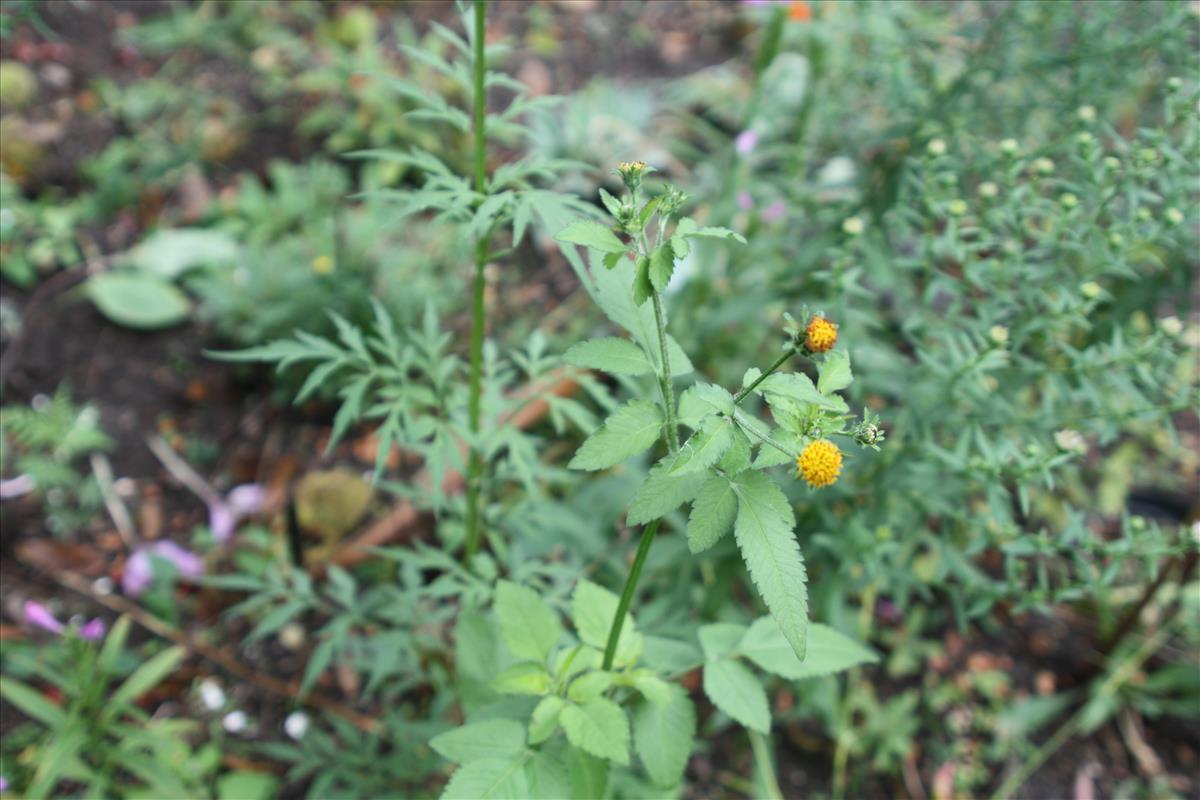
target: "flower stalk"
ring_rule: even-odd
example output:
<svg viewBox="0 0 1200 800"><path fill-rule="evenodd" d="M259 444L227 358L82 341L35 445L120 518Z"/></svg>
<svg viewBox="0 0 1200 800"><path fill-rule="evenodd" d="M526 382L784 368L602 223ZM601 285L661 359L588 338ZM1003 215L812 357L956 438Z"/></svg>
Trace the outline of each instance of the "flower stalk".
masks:
<svg viewBox="0 0 1200 800"><path fill-rule="evenodd" d="M475 252L469 363L469 427L472 437L467 469L466 538L464 560L468 567L479 547L481 535L481 519L483 459L479 441L481 422L482 372L485 315L485 273L490 235L490 231L479 234L475 245ZM474 89L474 176L475 190L481 202L486 192L486 135L485 56L486 0L474 0L474 54L473 67Z"/></svg>

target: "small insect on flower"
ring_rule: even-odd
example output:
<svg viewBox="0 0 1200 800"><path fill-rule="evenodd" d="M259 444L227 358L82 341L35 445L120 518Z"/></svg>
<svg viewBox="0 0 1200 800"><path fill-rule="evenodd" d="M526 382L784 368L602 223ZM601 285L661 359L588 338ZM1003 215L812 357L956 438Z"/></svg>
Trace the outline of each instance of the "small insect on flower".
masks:
<svg viewBox="0 0 1200 800"><path fill-rule="evenodd" d="M833 348L837 340L837 325L821 316L813 316L806 328L806 340L805 344L808 350L814 353L826 352Z"/></svg>
<svg viewBox="0 0 1200 800"><path fill-rule="evenodd" d="M843 455L835 444L825 439L812 441L804 448L796 460L798 474L813 488L821 488L831 485L837 481L843 464Z"/></svg>

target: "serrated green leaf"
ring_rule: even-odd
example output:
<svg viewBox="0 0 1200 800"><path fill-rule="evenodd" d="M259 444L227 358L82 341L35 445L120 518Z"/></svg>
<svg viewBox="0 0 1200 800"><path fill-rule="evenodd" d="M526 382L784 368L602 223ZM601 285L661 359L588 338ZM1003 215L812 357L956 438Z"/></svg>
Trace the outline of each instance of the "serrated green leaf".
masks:
<svg viewBox="0 0 1200 800"><path fill-rule="evenodd" d="M738 496L739 507L734 529L737 542L752 579L780 628L799 659L804 660L806 633L808 624L806 574L803 559L793 531L794 517L791 507L781 490L767 475L759 472L745 472L733 479L733 487Z"/></svg>
<svg viewBox="0 0 1200 800"><path fill-rule="evenodd" d="M670 363L671 375L675 377L689 374L694 371L694 367L686 353L675 339L668 334L667 341L668 358ZM658 360L656 357L654 360L657 369Z"/></svg>
<svg viewBox="0 0 1200 800"><path fill-rule="evenodd" d="M686 693L679 685L669 684L666 703L643 702L636 707L633 718L634 740L637 753L652 780L659 786L668 787L676 785L680 782L694 743L696 724L695 708Z"/></svg>
<svg viewBox="0 0 1200 800"><path fill-rule="evenodd" d="M629 248L609 228L597 222L581 220L569 225L555 236L556 240L560 242L579 245L595 249L605 253L625 253Z"/></svg>
<svg viewBox="0 0 1200 800"><path fill-rule="evenodd" d="M688 439L674 456L670 457L666 464L668 474L676 475L705 470L719 460L731 446L733 439L733 423L726 418L713 415L705 420L700 429Z"/></svg>
<svg viewBox="0 0 1200 800"><path fill-rule="evenodd" d="M773 617L761 617L749 628L737 646L737 651L763 669L784 678L795 680L822 676L845 670L860 664L877 662L877 656L868 648L825 625L809 623L807 639L807 656L801 663Z"/></svg>
<svg viewBox="0 0 1200 800"><path fill-rule="evenodd" d="M537 745L549 738L558 728L560 713L567 703L564 699L556 695L550 695L542 699L534 709L530 718L528 739L531 745Z"/></svg>
<svg viewBox="0 0 1200 800"><path fill-rule="evenodd" d="M822 395L827 395L845 388L852 382L853 378L848 351L843 350L835 350L828 353L820 367L817 389Z"/></svg>
<svg viewBox="0 0 1200 800"><path fill-rule="evenodd" d="M524 757L512 759L485 759L469 763L456 770L440 796L443 800L527 800L529 793L524 769L526 761Z"/></svg>
<svg viewBox="0 0 1200 800"><path fill-rule="evenodd" d="M622 406L606 419L601 428L590 436L580 447L569 465L572 469L595 470L608 468L649 448L662 434L663 417L660 408L650 400L636 399Z"/></svg>
<svg viewBox="0 0 1200 800"><path fill-rule="evenodd" d="M572 798L601 798L605 796L608 776L610 769L608 762L590 755L579 748L567 748L565 758L567 764L571 795Z"/></svg>
<svg viewBox="0 0 1200 800"><path fill-rule="evenodd" d="M442 757L459 765L485 759L496 759L507 760L517 756L524 751L525 730L521 723L510 719L489 719L464 725L433 737L428 744Z"/></svg>
<svg viewBox="0 0 1200 800"><path fill-rule="evenodd" d="M845 411L845 402L836 397L831 398L820 393L807 376L800 373L773 373L760 383L756 391L766 394L775 394L800 403L810 403L820 407L838 411Z"/></svg>
<svg viewBox="0 0 1200 800"><path fill-rule="evenodd" d="M590 369L597 369L616 374L635 375L649 374L655 371L654 366L639 346L630 340L614 337L606 337L582 342L569 348L562 358L566 363L578 367Z"/></svg>
<svg viewBox="0 0 1200 800"><path fill-rule="evenodd" d="M544 665L534 662L520 662L509 667L500 673L492 683L493 689L503 694L514 694L545 695L551 690L551 678Z"/></svg>
<svg viewBox="0 0 1200 800"><path fill-rule="evenodd" d="M734 411L734 398L727 390L715 384L700 382L694 385L697 399L708 405L714 410L725 415L732 415Z"/></svg>
<svg viewBox="0 0 1200 800"><path fill-rule="evenodd" d="M577 586L572 599L572 619L581 641L603 651L606 646L609 633L619 602L616 595L592 582L581 579ZM616 665L626 665L636 662L643 648L642 635L638 633L632 616L626 612L614 660Z"/></svg>
<svg viewBox="0 0 1200 800"><path fill-rule="evenodd" d="M692 472L674 475L668 474L661 463L653 468L633 499L627 513L627 524L640 525L659 518L695 497L700 488L710 475L707 471Z"/></svg>
<svg viewBox="0 0 1200 800"><path fill-rule="evenodd" d="M641 668L625 676L627 681L650 702L658 704L664 704L670 701L670 689L672 685L662 679L651 669Z"/></svg>
<svg viewBox="0 0 1200 800"><path fill-rule="evenodd" d="M707 480L697 493L687 525L686 532L689 549L693 554L699 553L711 547L733 527L737 509L737 497L728 479L718 475Z"/></svg>
<svg viewBox="0 0 1200 800"><path fill-rule="evenodd" d="M561 724L571 744L593 755L623 765L628 765L630 732L628 720L623 710L614 701L598 697L578 705L568 705L560 715Z"/></svg>
<svg viewBox="0 0 1200 800"><path fill-rule="evenodd" d="M752 446L748 435L738 426L733 433L733 440L729 449L718 463L718 468L731 477L747 469L751 465Z"/></svg>
<svg viewBox="0 0 1200 800"><path fill-rule="evenodd" d="M654 290L649 272L650 262L645 255L638 257L635 266L635 274L633 286L633 294L635 303L640 307L651 296Z"/></svg>
<svg viewBox="0 0 1200 800"><path fill-rule="evenodd" d="M743 244L747 241L742 235L724 227L716 226L707 226L686 234L687 238L716 238L733 240Z"/></svg>
<svg viewBox="0 0 1200 800"><path fill-rule="evenodd" d="M614 677L611 672L598 670L580 676L571 683L568 692L569 699L577 703L583 703L601 695L613 685Z"/></svg>
<svg viewBox="0 0 1200 800"><path fill-rule="evenodd" d="M747 630L746 626L732 623L711 623L700 627L697 633L706 660L714 660L722 658L735 651Z"/></svg>
<svg viewBox="0 0 1200 800"><path fill-rule="evenodd" d="M545 752L536 752L527 762L525 768L530 800L561 800L571 796L570 782L567 767L558 759Z"/></svg>
<svg viewBox="0 0 1200 800"><path fill-rule="evenodd" d="M723 658L705 664L703 671L703 686L705 693L717 708L747 728L766 734L770 731L771 721L767 695L761 683L749 669L735 659Z"/></svg>
<svg viewBox="0 0 1200 800"><path fill-rule="evenodd" d="M504 642L518 658L544 662L561 635L562 629L557 615L534 591L503 579L497 586L495 601L495 609Z"/></svg>
<svg viewBox="0 0 1200 800"><path fill-rule="evenodd" d="M648 266L648 276L652 286L660 294L664 292L674 271L675 257L669 241L659 245L651 254Z"/></svg>

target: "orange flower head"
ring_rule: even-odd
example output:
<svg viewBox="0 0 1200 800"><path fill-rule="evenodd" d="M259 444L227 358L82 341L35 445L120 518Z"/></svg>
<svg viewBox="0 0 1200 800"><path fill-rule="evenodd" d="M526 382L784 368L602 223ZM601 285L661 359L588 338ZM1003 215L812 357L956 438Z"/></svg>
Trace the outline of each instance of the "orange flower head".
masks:
<svg viewBox="0 0 1200 800"><path fill-rule="evenodd" d="M789 18L795 22L809 22L812 18L813 14L812 9L809 3L802 0L796 0L789 5Z"/></svg>
<svg viewBox="0 0 1200 800"><path fill-rule="evenodd" d="M802 451L796 460L798 473L812 488L821 488L831 485L837 481L843 464L843 455L835 444L826 439L812 441Z"/></svg>
<svg viewBox="0 0 1200 800"><path fill-rule="evenodd" d="M806 329L806 347L812 352L817 353L826 352L833 348L837 340L837 325L821 316L814 316L809 322Z"/></svg>

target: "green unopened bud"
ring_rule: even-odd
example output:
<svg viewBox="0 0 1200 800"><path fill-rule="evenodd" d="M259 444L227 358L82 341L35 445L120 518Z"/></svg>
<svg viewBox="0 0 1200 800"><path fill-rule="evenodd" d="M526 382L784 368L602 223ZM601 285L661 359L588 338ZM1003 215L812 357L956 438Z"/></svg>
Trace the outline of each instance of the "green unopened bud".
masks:
<svg viewBox="0 0 1200 800"><path fill-rule="evenodd" d="M989 181L985 181L978 186L978 193L982 198L989 199L995 198L998 195L999 189L996 183Z"/></svg>
<svg viewBox="0 0 1200 800"><path fill-rule="evenodd" d="M1060 195L1059 202L1066 209L1072 209L1078 206L1078 197L1073 193L1067 192Z"/></svg>
<svg viewBox="0 0 1200 800"><path fill-rule="evenodd" d="M1180 91L1183 85L1182 79L1176 76L1169 77L1166 82L1166 87L1169 92L1174 93Z"/></svg>
<svg viewBox="0 0 1200 800"><path fill-rule="evenodd" d="M1077 111L1077 115L1080 120L1086 123L1090 123L1096 120L1096 110L1094 106L1088 105L1083 105Z"/></svg>
<svg viewBox="0 0 1200 800"><path fill-rule="evenodd" d="M626 161L621 162L617 170L626 186L632 191L639 187L643 177L649 169L645 161Z"/></svg>
<svg viewBox="0 0 1200 800"><path fill-rule="evenodd" d="M950 215L956 217L960 217L966 214L968 210L968 206L966 202L961 199L956 199L949 202L947 206L947 210Z"/></svg>
<svg viewBox="0 0 1200 800"><path fill-rule="evenodd" d="M944 140L940 138L934 138L928 142L926 149L930 156L939 157L945 154L947 149L947 146Z"/></svg>
<svg viewBox="0 0 1200 800"><path fill-rule="evenodd" d="M1040 157L1033 162L1033 167L1036 172L1043 175L1048 175L1054 172L1055 166L1054 162L1050 158L1044 157Z"/></svg>
<svg viewBox="0 0 1200 800"><path fill-rule="evenodd" d="M1015 155L1019 149L1019 144L1017 140L1012 138L1006 138L1000 142L1000 149L1003 154L1010 156Z"/></svg>
<svg viewBox="0 0 1200 800"><path fill-rule="evenodd" d="M1174 226L1180 225L1184 220L1184 214L1177 208L1172 207L1165 210L1164 215L1168 223Z"/></svg>

